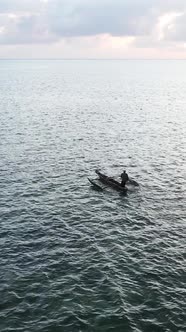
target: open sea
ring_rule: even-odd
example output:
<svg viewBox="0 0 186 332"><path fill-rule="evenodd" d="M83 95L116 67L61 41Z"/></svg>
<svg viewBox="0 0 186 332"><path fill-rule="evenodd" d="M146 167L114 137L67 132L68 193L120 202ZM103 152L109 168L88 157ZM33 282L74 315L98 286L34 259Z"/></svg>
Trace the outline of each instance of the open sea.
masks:
<svg viewBox="0 0 186 332"><path fill-rule="evenodd" d="M162 332L186 332L186 61L123 60L0 60L0 332ZM129 186L128 194L124 196L107 187L101 192L94 190L86 177L96 178L96 168L117 179L125 168L130 177L140 183L139 187Z"/></svg>

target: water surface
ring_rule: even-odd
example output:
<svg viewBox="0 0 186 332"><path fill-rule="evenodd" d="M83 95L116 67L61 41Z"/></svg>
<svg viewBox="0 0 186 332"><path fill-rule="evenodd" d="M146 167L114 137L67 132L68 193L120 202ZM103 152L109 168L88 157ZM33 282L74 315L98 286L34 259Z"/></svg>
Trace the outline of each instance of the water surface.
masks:
<svg viewBox="0 0 186 332"><path fill-rule="evenodd" d="M186 115L185 111L186 97L186 61L47 61L0 61L0 238L0 281L0 331L32 331L133 331L137 332L152 331L186 331L186 223L186 169L185 165L186 151ZM125 167L131 177L140 183L140 188L129 187L128 196L123 196L114 191L106 189L103 193L93 190L86 177L95 177L96 167L117 179Z"/></svg>

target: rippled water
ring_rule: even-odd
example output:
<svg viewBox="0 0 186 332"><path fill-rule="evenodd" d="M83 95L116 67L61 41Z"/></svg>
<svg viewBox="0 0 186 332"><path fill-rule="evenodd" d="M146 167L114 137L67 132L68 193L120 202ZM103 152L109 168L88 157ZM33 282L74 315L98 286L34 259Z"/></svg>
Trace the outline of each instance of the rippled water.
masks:
<svg viewBox="0 0 186 332"><path fill-rule="evenodd" d="M152 331L186 331L186 152L186 61L0 61L0 267L0 331L46 331L50 332L69 331L133 331L137 332ZM127 196L122 196L117 192L107 189L101 193L93 190L86 177L95 177L94 171L97 167L117 178L125 167L130 176L141 184L139 188L130 187Z"/></svg>

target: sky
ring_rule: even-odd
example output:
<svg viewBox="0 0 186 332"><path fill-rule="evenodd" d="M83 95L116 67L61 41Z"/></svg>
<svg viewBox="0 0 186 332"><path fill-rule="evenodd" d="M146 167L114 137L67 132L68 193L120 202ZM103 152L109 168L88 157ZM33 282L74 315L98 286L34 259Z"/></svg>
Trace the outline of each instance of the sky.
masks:
<svg viewBox="0 0 186 332"><path fill-rule="evenodd" d="M0 58L57 58L82 59L86 58L121 59L186 59L186 0L0 0Z"/></svg>

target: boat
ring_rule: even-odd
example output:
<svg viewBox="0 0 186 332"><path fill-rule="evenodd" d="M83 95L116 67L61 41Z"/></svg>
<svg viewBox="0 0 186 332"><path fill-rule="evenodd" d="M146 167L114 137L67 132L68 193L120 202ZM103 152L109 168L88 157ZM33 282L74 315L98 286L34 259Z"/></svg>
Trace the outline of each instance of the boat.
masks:
<svg viewBox="0 0 186 332"><path fill-rule="evenodd" d="M101 180L99 181L113 188L114 189L123 193L126 193L128 189L126 188L128 187L122 187L120 183L114 179L105 175L98 170L95 171L99 178L97 179Z"/></svg>
<svg viewBox="0 0 186 332"><path fill-rule="evenodd" d="M96 181L89 178L88 179L89 181L95 189L99 191L103 191L104 188L99 185L99 184L95 182Z"/></svg>

